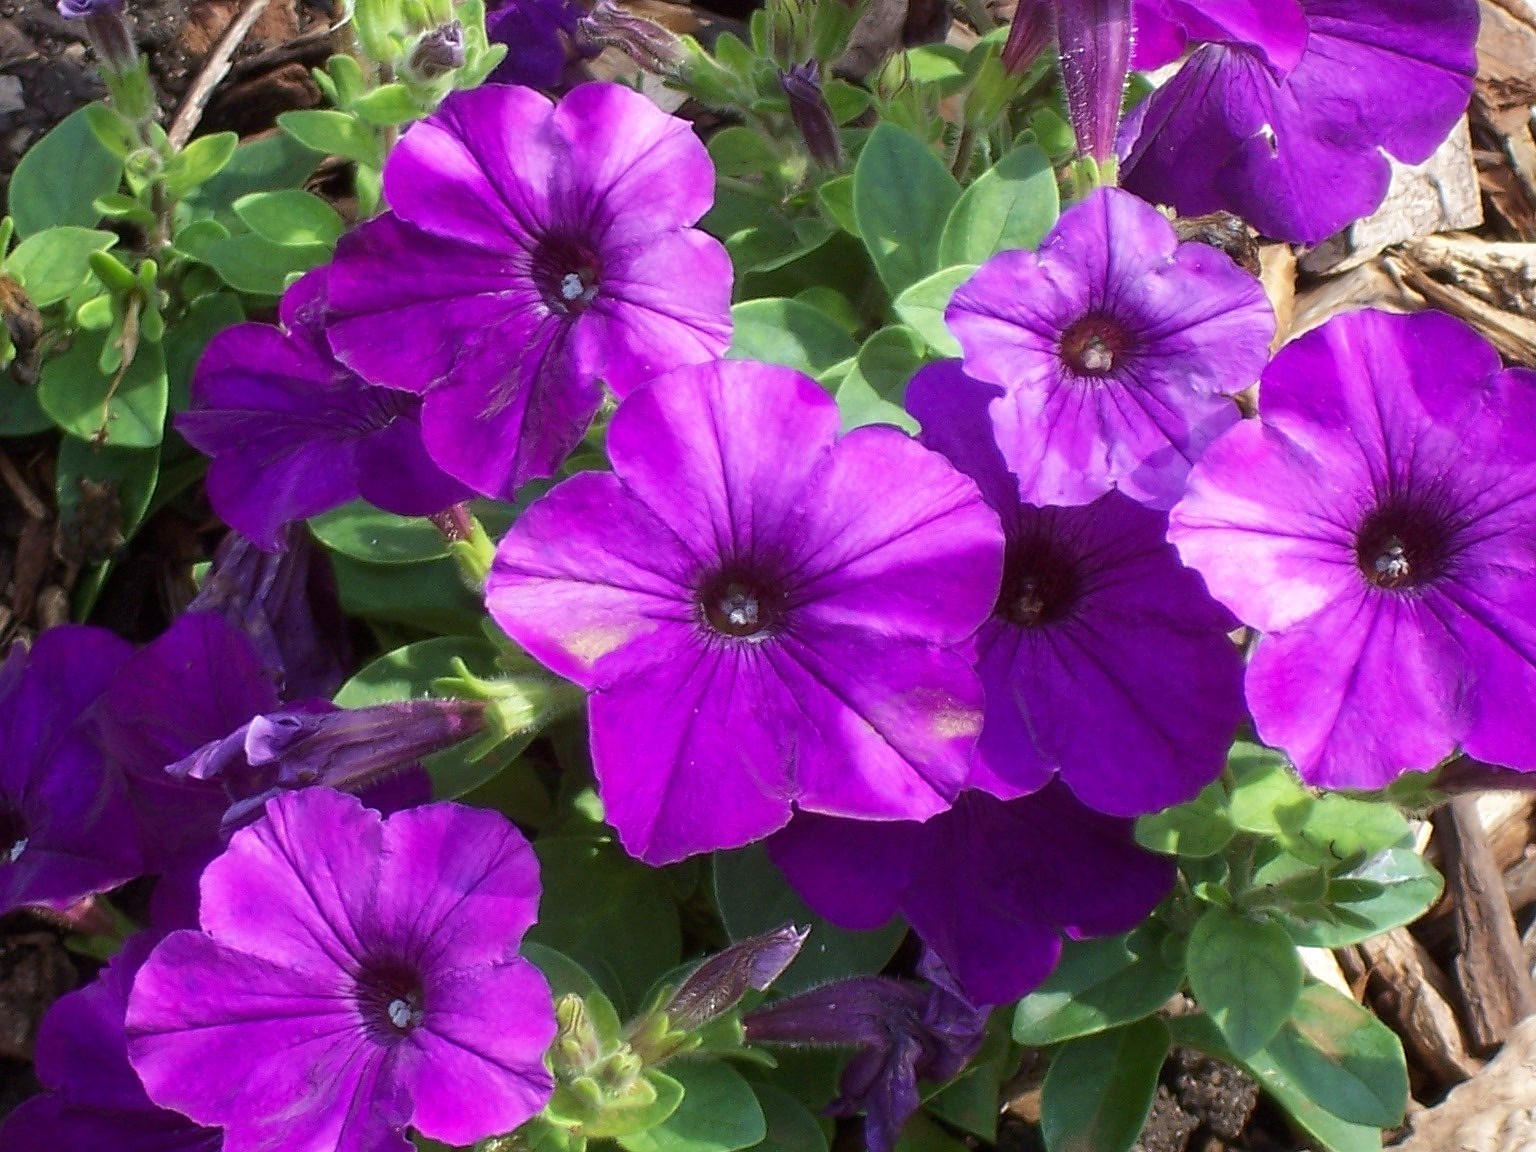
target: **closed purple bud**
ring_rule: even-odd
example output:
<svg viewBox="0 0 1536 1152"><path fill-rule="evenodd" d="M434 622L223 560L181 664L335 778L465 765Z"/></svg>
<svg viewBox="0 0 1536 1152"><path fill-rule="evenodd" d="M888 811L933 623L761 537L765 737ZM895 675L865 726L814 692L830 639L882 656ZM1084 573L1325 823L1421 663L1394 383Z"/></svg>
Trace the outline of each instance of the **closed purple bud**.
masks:
<svg viewBox="0 0 1536 1152"><path fill-rule="evenodd" d="M105 68L117 72L125 72L137 64L138 54L130 28L123 13L123 0L58 0L57 11L66 19L83 21L86 25L88 37L101 65Z"/></svg>
<svg viewBox="0 0 1536 1152"><path fill-rule="evenodd" d="M744 940L707 959L683 982L664 1009L672 1029L685 1032L696 1030L735 1006L748 990L766 991L797 956L809 932L787 924L775 930Z"/></svg>
<svg viewBox="0 0 1536 1152"><path fill-rule="evenodd" d="M1010 73L1017 74L1024 72L1031 66L1054 36L1053 6L1051 0L1019 0L1011 22L1008 37L1001 53L1002 63Z"/></svg>
<svg viewBox="0 0 1536 1152"><path fill-rule="evenodd" d="M284 530L281 552L268 553L235 531L226 535L199 592L187 610L218 613L251 641L282 701L330 696L346 678L351 664L351 647L329 554L316 546L308 530L297 525Z"/></svg>
<svg viewBox="0 0 1536 1152"><path fill-rule="evenodd" d="M1102 164L1116 156L1114 146L1132 49L1131 0L1057 0L1057 26L1061 69L1069 111L1080 154Z"/></svg>
<svg viewBox="0 0 1536 1152"><path fill-rule="evenodd" d="M461 22L453 21L424 33L418 40L408 59L408 67L414 75L425 81L431 81L463 66L465 59L464 31Z"/></svg>
<svg viewBox="0 0 1536 1152"><path fill-rule="evenodd" d="M590 13L578 21L578 32L593 44L617 48L644 68L659 75L668 76L677 74L685 60L685 50L679 37L658 23L632 13L613 0L597 0Z"/></svg>
<svg viewBox="0 0 1536 1152"><path fill-rule="evenodd" d="M821 87L818 62L814 60L779 73L779 82L789 101L791 115L813 159L824 167L835 169L842 164L843 154L836 123Z"/></svg>
<svg viewBox="0 0 1536 1152"><path fill-rule="evenodd" d="M983 1043L988 1012L966 1000L936 957L927 952L918 968L929 984L872 976L840 981L773 1002L743 1017L747 1042L817 1047L853 1047L859 1050L846 1064L840 1080L841 1094L828 1110L834 1115L849 1116L865 1112L865 1144L870 1152L891 1152L907 1119L920 1107L919 1079L944 1082L957 1076Z"/></svg>

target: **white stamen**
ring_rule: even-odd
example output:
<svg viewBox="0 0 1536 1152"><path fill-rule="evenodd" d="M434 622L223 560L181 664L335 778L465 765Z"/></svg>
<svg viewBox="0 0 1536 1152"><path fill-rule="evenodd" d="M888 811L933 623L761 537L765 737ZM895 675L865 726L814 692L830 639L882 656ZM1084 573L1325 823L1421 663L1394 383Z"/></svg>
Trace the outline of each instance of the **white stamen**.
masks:
<svg viewBox="0 0 1536 1152"><path fill-rule="evenodd" d="M1103 340L1096 337L1088 342L1081 354L1081 361L1084 368L1092 372L1107 372L1113 368L1114 360L1112 351Z"/></svg>
<svg viewBox="0 0 1536 1152"><path fill-rule="evenodd" d="M582 297L587 290L581 276L577 273L568 273L562 278L560 291L564 300L572 302Z"/></svg>
<svg viewBox="0 0 1536 1152"><path fill-rule="evenodd" d="M737 595L729 598L725 605L727 618L733 626L743 628L756 626L759 621L759 608L754 597Z"/></svg>
<svg viewBox="0 0 1536 1152"><path fill-rule="evenodd" d="M1267 123L1263 123L1258 130L1257 135L1265 140L1272 154L1277 154L1277 136L1272 126Z"/></svg>
<svg viewBox="0 0 1536 1152"><path fill-rule="evenodd" d="M13 863L17 861L27 848L28 844L28 838L23 838L16 841L10 848L6 854L6 862Z"/></svg>
<svg viewBox="0 0 1536 1152"><path fill-rule="evenodd" d="M404 998L398 998L390 1002L387 1008L387 1013L391 1022L397 1029L404 1030L409 1027L412 1021L413 1011L411 1006Z"/></svg>
<svg viewBox="0 0 1536 1152"><path fill-rule="evenodd" d="M1410 574L1410 565L1401 542L1394 540L1387 545L1382 554L1375 559L1373 566L1378 574L1392 580L1402 580Z"/></svg>

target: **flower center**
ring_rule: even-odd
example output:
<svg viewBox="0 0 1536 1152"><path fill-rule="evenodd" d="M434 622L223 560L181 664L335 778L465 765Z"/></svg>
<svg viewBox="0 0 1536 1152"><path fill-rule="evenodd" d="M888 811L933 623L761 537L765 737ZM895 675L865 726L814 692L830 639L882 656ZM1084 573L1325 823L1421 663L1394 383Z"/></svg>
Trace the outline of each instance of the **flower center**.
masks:
<svg viewBox="0 0 1536 1152"><path fill-rule="evenodd" d="M1059 354L1068 367L1077 375L1101 378L1111 374L1130 349L1130 336L1117 321L1101 314L1088 314L1070 325L1062 335L1059 347Z"/></svg>
<svg viewBox="0 0 1536 1152"><path fill-rule="evenodd" d="M705 625L716 634L737 639L761 639L772 633L782 616L782 597L754 573L728 570L718 574L703 584L698 595L698 604Z"/></svg>
<svg viewBox="0 0 1536 1152"><path fill-rule="evenodd" d="M420 977L411 966L395 961L368 964L357 977L355 999L368 1031L375 1039L390 1041L407 1035L423 1024L425 1018L424 993Z"/></svg>
<svg viewBox="0 0 1536 1152"><path fill-rule="evenodd" d="M28 829L19 812L9 805L0 800L0 864L15 863L25 851L28 845Z"/></svg>
<svg viewBox="0 0 1536 1152"><path fill-rule="evenodd" d="M1081 597L1081 579L1073 561L1048 540L1036 538L1009 542L1005 555L1003 579L994 614L1019 628L1034 628L1049 625L1067 616Z"/></svg>
<svg viewBox="0 0 1536 1152"><path fill-rule="evenodd" d="M1356 535L1356 557L1358 566L1368 582L1379 588L1395 591L1413 589L1433 581L1443 574L1452 553L1453 532L1441 517L1426 509L1389 503L1376 509L1366 517Z"/></svg>
<svg viewBox="0 0 1536 1152"><path fill-rule="evenodd" d="M552 238L541 244L533 253L531 269L533 280L545 303L556 315L575 316L584 313L599 294L601 269L597 256L586 246L571 240Z"/></svg>

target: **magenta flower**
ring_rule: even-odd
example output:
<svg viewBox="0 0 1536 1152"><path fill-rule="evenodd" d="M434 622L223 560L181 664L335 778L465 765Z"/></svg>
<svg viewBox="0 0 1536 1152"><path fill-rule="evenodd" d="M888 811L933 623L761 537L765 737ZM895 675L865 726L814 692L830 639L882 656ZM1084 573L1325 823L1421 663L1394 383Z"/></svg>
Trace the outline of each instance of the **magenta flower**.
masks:
<svg viewBox="0 0 1536 1152"><path fill-rule="evenodd" d="M1153 93L1126 125L1121 182L1131 191L1190 216L1224 209L1236 213L1267 235L1290 241L1316 243L1375 209L1385 196L1391 172L1383 150L1405 163L1427 160L1466 109L1476 72L1477 0L1265 0L1262 14L1249 0L1233 5L1206 0L1143 0L1139 21L1150 30L1150 45L1137 63L1156 63L1177 56L1180 35L1202 42L1173 78ZM1306 28L1295 26L1298 9Z"/></svg>
<svg viewBox="0 0 1536 1152"><path fill-rule="evenodd" d="M899 912L954 976L966 996L976 1004L1002 1004L1017 999L1041 983L1057 965L1063 934L1075 939L1125 933L1143 921L1170 889L1174 875L1173 860L1141 850L1134 842L1132 821L1104 815L1082 806L1062 784L1056 782L1031 795L1005 802L975 788L964 792L951 809L922 823L852 821L802 813L767 842L770 855L809 906L836 925L856 931L880 927Z"/></svg>
<svg viewBox="0 0 1536 1152"><path fill-rule="evenodd" d="M430 1138L459 1146L509 1131L541 1109L554 1085L541 1057L556 1028L545 979L516 950L537 915L538 862L524 838L498 813L439 803L382 818L356 799L327 789L311 789L273 799L262 822L240 831L202 876L201 931L172 932L150 955L135 982L127 1013L128 1054L151 1099L205 1124L225 1127L225 1152L409 1151L408 1125Z"/></svg>
<svg viewBox="0 0 1536 1152"><path fill-rule="evenodd" d="M892 427L864 427L839 438L837 406L818 384L788 369L741 360L675 370L629 397L614 416L607 443L616 474L582 473L561 483L520 517L502 541L486 588L489 613L510 636L553 670L589 690L593 761L607 815L629 852L653 864L750 842L784 825L793 808L871 819L922 819L946 808L962 781L980 724L980 688L960 647L986 617L996 595L1003 544L997 521L969 479Z"/></svg>
<svg viewBox="0 0 1536 1152"><path fill-rule="evenodd" d="M507 496L529 478L550 475L577 444L607 386L621 397L664 369L714 359L729 343L730 260L720 242L692 227L713 201L714 173L707 151L686 122L663 113L642 95L616 84L586 84L554 104L530 89L492 86L451 95L434 115L412 127L389 157L383 180L393 211L344 236L330 278L331 342L341 360L375 383L425 395L421 418L429 453L446 471L487 495Z"/></svg>
<svg viewBox="0 0 1536 1152"><path fill-rule="evenodd" d="M122 780L108 768L94 742L94 710L110 680L131 653L131 646L104 629L65 625L42 633L29 651L16 645L0 667L0 914L33 904L61 911L85 896L105 891L139 875L141 862Z"/></svg>
<svg viewBox="0 0 1536 1152"><path fill-rule="evenodd" d="M988 405L1001 390L966 376L955 360L926 367L913 379L906 396L909 410L922 426L922 440L978 482L984 499L1000 513L1007 542L1001 591L992 615L975 637L977 666L985 689L985 719L969 782L1005 799L1037 790L1057 774L1083 803L1108 814L1132 816L1189 800L1220 774L1234 733L1244 716L1241 660L1227 634L1237 623L1206 591L1200 576L1184 567L1165 538L1167 517L1113 492L1076 507L1038 507L1021 502L988 420Z"/></svg>
<svg viewBox="0 0 1536 1152"><path fill-rule="evenodd" d="M23 1102L0 1126L0 1146L11 1152L59 1152L76 1149L109 1148L117 1152L220 1152L223 1142L219 1131L199 1126L178 1112L158 1107L149 1099L128 1060L124 1020L133 979L160 935L144 932L131 937L95 982L56 1001L42 1022L36 1047L35 1070L47 1092Z"/></svg>
<svg viewBox="0 0 1536 1152"><path fill-rule="evenodd" d="M372 386L335 360L325 340L323 324L328 268L305 275L283 295L279 328L262 324L239 324L216 335L199 363L192 387L193 408L177 416L176 427L195 448L212 458L206 485L212 506L229 525L269 552L281 546L283 528L360 497L400 515L431 515L470 496L469 491L434 465L422 445L419 398L395 390Z"/></svg>
<svg viewBox="0 0 1536 1152"><path fill-rule="evenodd" d="M1406 770L1429 770L1458 748L1480 761L1527 772L1536 766L1536 513L1536 372L1501 368L1498 353L1468 326L1438 313L1403 316L1368 311L1342 315L1284 348L1267 370L1260 389L1262 421L1245 421L1216 442L1192 473L1189 492L1173 512L1170 539L1239 618L1263 632L1246 674L1247 701L1261 738L1288 753L1307 782L1324 787L1378 788Z"/></svg>
<svg viewBox="0 0 1536 1152"><path fill-rule="evenodd" d="M968 374L1005 389L991 409L997 440L1027 502L1042 504L1086 504L1112 488L1153 507L1167 508L1179 497L1190 464L1210 441L1240 418L1229 396L1255 382L1268 356L1275 320L1259 283L1216 249L1197 243L1180 244L1167 219L1119 189L1101 189L1063 214L1037 251L1004 251L990 260L955 292L945 318L961 345Z"/></svg>

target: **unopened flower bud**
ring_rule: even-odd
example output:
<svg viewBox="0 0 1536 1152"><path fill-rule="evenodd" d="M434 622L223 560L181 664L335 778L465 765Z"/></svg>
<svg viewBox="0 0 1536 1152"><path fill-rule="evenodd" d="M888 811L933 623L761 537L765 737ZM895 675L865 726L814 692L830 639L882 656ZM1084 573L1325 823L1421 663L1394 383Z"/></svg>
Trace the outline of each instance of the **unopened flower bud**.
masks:
<svg viewBox="0 0 1536 1152"><path fill-rule="evenodd" d="M779 83L789 100L790 112L812 158L822 166L834 169L841 166L843 155L837 125L821 87L818 61L813 60L780 73Z"/></svg>
<svg viewBox="0 0 1536 1152"><path fill-rule="evenodd" d="M1066 93L1069 115L1077 140L1079 154L1104 166L1112 161L1124 91L1129 71L1132 43L1131 0L1055 0L1061 74Z"/></svg>
<svg viewBox="0 0 1536 1152"><path fill-rule="evenodd" d="M123 0L58 0L57 11L66 19L84 21L91 44L103 69L122 74L133 68L139 59L131 31L123 11Z"/></svg>
<svg viewBox="0 0 1536 1152"><path fill-rule="evenodd" d="M1055 31L1052 0L1019 0L1010 25L1008 37L1001 53L1002 62L1009 72L1016 75L1027 71L1052 39Z"/></svg>
<svg viewBox="0 0 1536 1152"><path fill-rule="evenodd" d="M451 21L422 34L410 54L407 67L415 76L424 81L435 80L463 66L465 62L465 50L464 29L459 21Z"/></svg>
<svg viewBox="0 0 1536 1152"><path fill-rule="evenodd" d="M809 931L787 924L779 929L741 941L704 961L681 985L663 1008L672 1029L685 1032L696 1030L733 1008L749 990L766 991L798 955Z"/></svg>
<svg viewBox="0 0 1536 1152"><path fill-rule="evenodd" d="M596 45L613 47L623 52L648 71L664 76L678 75L685 58L685 50L680 38L658 23L632 13L614 0L597 0L590 13L578 21L578 34Z"/></svg>

